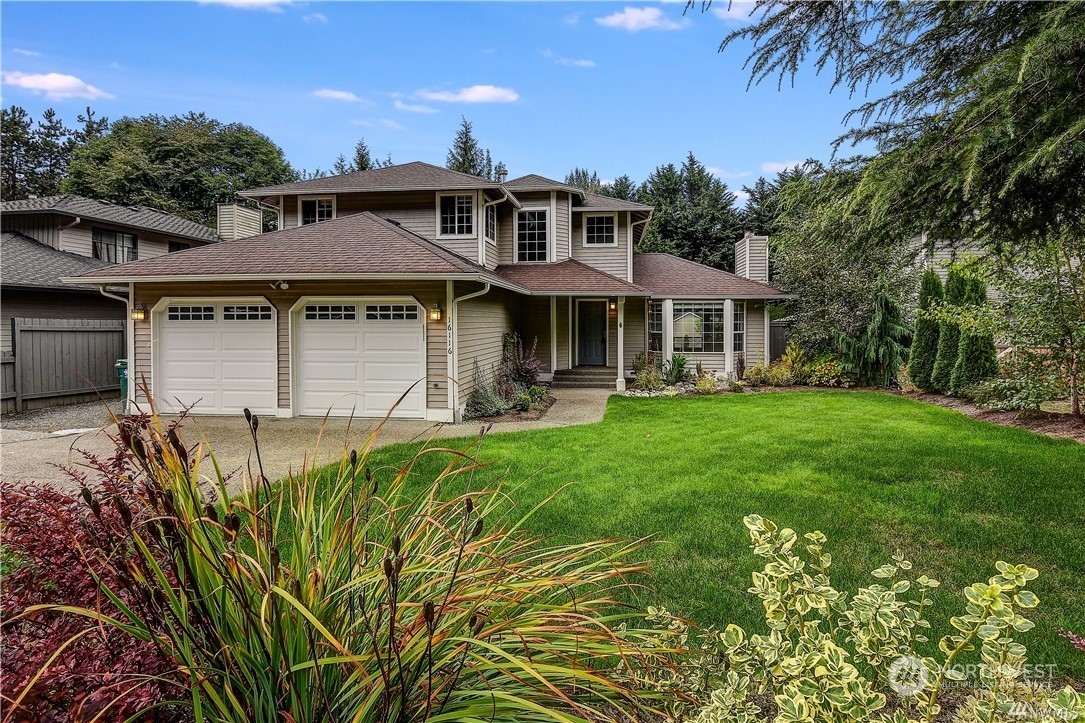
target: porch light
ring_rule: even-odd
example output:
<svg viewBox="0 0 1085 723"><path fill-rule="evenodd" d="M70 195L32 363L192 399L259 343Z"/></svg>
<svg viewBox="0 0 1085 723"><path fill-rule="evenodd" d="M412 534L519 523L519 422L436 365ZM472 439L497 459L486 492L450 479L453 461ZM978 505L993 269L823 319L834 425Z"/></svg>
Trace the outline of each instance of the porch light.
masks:
<svg viewBox="0 0 1085 723"><path fill-rule="evenodd" d="M441 307L439 303L435 302L431 307L429 311L429 318L433 321L440 321L442 317L442 311Z"/></svg>
<svg viewBox="0 0 1085 723"><path fill-rule="evenodd" d="M138 304L132 308L131 313L131 319L137 322L145 320L146 316L146 307L142 304Z"/></svg>
<svg viewBox="0 0 1085 723"><path fill-rule="evenodd" d="M617 305L616 301L612 300L610 300L609 305L610 310L612 311L616 310L617 306Z"/></svg>

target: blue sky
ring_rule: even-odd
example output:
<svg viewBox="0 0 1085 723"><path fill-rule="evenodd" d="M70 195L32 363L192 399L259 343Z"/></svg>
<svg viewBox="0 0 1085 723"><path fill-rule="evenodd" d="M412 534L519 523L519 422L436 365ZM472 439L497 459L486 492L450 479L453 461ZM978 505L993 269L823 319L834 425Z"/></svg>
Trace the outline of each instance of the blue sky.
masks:
<svg viewBox="0 0 1085 723"><path fill-rule="evenodd" d="M810 156L827 160L845 112L859 102L810 71L779 90L774 81L746 90L748 76L742 67L749 45L717 52L721 38L743 20L748 7L718 2L707 12L695 9L683 15L684 3L326 3L228 0L224 1L149 3L2 3L3 104L23 106L35 116L53 106L70 125L86 104L108 117L202 111L217 119L251 124L281 146L296 168L329 167L340 151L349 156L357 139L363 136L376 156L390 152L397 163L416 159L441 164L462 115L474 124L476 137L509 167L511 176L532 172L560 179L575 165L594 169L606 180L626 172L640 182L658 164L681 161L690 150L734 189Z"/></svg>

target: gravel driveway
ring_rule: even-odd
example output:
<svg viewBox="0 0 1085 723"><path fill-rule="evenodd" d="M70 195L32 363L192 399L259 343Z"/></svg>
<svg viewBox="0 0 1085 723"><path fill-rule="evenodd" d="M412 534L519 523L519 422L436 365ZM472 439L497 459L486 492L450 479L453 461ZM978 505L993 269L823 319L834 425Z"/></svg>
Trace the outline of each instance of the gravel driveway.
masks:
<svg viewBox="0 0 1085 723"><path fill-rule="evenodd" d="M80 404L65 405L19 412L0 416L0 429L52 433L64 430L99 428L112 423L108 409L117 415L121 415L122 403L119 399Z"/></svg>

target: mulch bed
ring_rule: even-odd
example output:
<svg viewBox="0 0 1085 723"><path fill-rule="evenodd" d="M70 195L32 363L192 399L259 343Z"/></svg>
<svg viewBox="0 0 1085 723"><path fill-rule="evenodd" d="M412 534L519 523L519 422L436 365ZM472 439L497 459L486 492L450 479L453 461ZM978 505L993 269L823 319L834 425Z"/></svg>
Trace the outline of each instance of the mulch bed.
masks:
<svg viewBox="0 0 1085 723"><path fill-rule="evenodd" d="M500 415L489 417L478 417L471 420L473 422L505 423L510 422L533 421L537 420L543 417L556 401L555 396L551 395L546 398L533 404L530 409L526 411L522 411L515 409L511 409Z"/></svg>
<svg viewBox="0 0 1085 723"><path fill-rule="evenodd" d="M1070 439L1085 444L1085 420L1077 419L1065 413L1038 411L1030 412L993 410L982 408L971 402L954 397L936 394L917 393L900 395L956 411L973 418L988 422L1027 429L1035 433L1056 438Z"/></svg>

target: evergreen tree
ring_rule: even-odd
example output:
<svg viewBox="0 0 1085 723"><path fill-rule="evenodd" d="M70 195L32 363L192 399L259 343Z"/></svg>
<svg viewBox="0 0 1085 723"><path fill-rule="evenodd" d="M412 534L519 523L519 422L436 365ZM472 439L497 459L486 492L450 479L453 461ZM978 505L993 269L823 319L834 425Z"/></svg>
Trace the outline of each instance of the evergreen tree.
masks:
<svg viewBox="0 0 1085 723"><path fill-rule="evenodd" d="M61 183L67 173L72 157L74 142L72 131L66 126L51 107L44 112L35 132L35 139L37 158L37 169L29 189L32 194L38 196L51 196L59 193Z"/></svg>
<svg viewBox="0 0 1085 723"><path fill-rule="evenodd" d="M872 385L887 388L893 383L901 366L904 362L906 345L911 331L904 322L900 304L882 291L875 295L873 316L865 328L855 339L841 334L839 341L840 348L845 360L846 368L857 375L860 384Z"/></svg>
<svg viewBox="0 0 1085 723"><path fill-rule="evenodd" d="M473 126L465 117L461 117L461 125L446 156L446 168L456 171L482 177L494 181L494 164L489 150L482 148L473 135ZM391 162L390 154L388 160L388 166Z"/></svg>
<svg viewBox="0 0 1085 723"><path fill-rule="evenodd" d="M9 108L0 109L0 176L0 196L5 200L26 199L31 193L31 186L37 163L37 156L32 119L23 108L14 105Z"/></svg>
<svg viewBox="0 0 1085 723"><path fill-rule="evenodd" d="M339 155L333 164L333 171L334 175L341 175L355 172L357 169L353 164L348 162L344 154L340 153Z"/></svg>
<svg viewBox="0 0 1085 723"><path fill-rule="evenodd" d="M88 106L84 114L77 115L77 121L82 126L74 132L74 138L77 146L83 146L98 138L109 132L110 124L108 117L96 118L93 110Z"/></svg>
<svg viewBox="0 0 1085 723"><path fill-rule="evenodd" d="M997 354L992 335L967 331L962 331L959 339L957 359L952 371L951 380L951 393L958 396L970 387L997 374ZM986 286L981 279L969 277L967 281L968 285L965 302L969 306L980 307L987 305Z"/></svg>
<svg viewBox="0 0 1085 723"><path fill-rule="evenodd" d="M369 149L363 137L357 143L355 147L353 165L357 171L364 171L373 169L376 165L373 160Z"/></svg>
<svg viewBox="0 0 1085 723"><path fill-rule="evenodd" d="M939 322L939 335L936 360L932 371L930 389L943 393L949 393L951 389L952 375L957 360L960 337L960 325L952 321L944 320ZM947 276L944 291L944 300L946 305L953 307L962 305L967 297L969 282L963 273L956 267L951 267Z"/></svg>
<svg viewBox="0 0 1085 723"><path fill-rule="evenodd" d="M908 364L908 372L913 383L923 391L932 390L932 376L938 351L939 327L938 321L924 314L935 304L941 301L943 296L943 285L936 271L928 268L923 276L919 294L919 313L911 346Z"/></svg>
<svg viewBox="0 0 1085 723"><path fill-rule="evenodd" d="M590 171L586 168L576 167L566 175L565 180L566 184L583 190L588 193L599 194L602 190L602 185L596 171Z"/></svg>
<svg viewBox="0 0 1085 723"><path fill-rule="evenodd" d="M610 197L630 201L637 201L637 185L628 174L623 174L610 183L604 184L600 187L599 194Z"/></svg>

